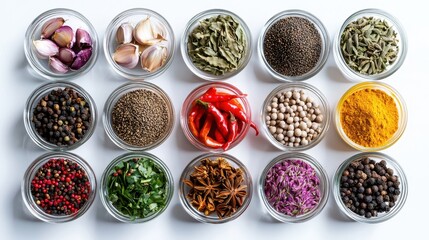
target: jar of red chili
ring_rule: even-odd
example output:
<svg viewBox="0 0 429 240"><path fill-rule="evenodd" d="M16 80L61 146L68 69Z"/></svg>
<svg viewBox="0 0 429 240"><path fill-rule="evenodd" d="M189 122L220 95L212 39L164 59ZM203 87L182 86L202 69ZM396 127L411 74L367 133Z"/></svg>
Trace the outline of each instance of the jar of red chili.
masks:
<svg viewBox="0 0 429 240"><path fill-rule="evenodd" d="M93 171L86 161L77 155L66 152L54 152L45 154L41 156L31 163L25 173L21 186L21 191L24 203L30 212L39 219L51 223L59 223L71 221L80 217L89 209L92 204L96 194L96 178Z"/></svg>
<svg viewBox="0 0 429 240"><path fill-rule="evenodd" d="M221 152L226 151L232 148L242 141L251 126L259 134L256 126L251 120L251 111L250 106L245 94L231 84L217 82L213 83L203 84L192 91L185 100L182 107L180 120L182 129L188 140L196 147L204 151L215 152Z"/></svg>

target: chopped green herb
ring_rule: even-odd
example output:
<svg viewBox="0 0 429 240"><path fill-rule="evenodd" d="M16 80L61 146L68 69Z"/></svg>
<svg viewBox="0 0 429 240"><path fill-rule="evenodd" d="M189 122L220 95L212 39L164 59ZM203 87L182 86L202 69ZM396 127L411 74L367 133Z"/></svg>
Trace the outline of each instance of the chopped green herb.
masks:
<svg viewBox="0 0 429 240"><path fill-rule="evenodd" d="M159 165L150 158L136 158L129 160L125 160L116 165L110 174L108 178L107 186L108 190L108 196L109 200L116 209L123 214L130 216L132 221L138 218L145 218L156 213L165 207L167 200L168 183L166 175Z"/></svg>

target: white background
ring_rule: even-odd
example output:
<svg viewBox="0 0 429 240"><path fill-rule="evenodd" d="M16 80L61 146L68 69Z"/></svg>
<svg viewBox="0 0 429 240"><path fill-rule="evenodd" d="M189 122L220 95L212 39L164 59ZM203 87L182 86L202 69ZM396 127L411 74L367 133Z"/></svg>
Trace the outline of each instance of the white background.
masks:
<svg viewBox="0 0 429 240"><path fill-rule="evenodd" d="M39 0L35 1L10 1L0 9L1 36L0 41L0 192L0 239L9 239L224 239L260 239L265 237L271 239L404 239L411 236L425 236L424 223L429 212L426 205L429 198L427 183L428 160L426 156L428 129L427 92L429 88L427 71L429 42L427 8L409 1L308 1L280 1L268 0L260 1L218 0L180 1L176 0L134 1L125 0L117 1L53 1ZM25 31L32 20L44 11L58 7L70 8L80 12L92 22L102 40L107 26L113 17L124 10L136 7L143 7L157 11L169 21L173 28L178 43L187 22L197 13L212 8L224 8L234 12L246 21L252 33L253 55L248 65L241 73L227 81L248 94L253 113L253 120L260 124L258 117L262 103L269 92L281 83L271 78L263 69L256 52L256 41L265 22L275 14L285 9L301 9L311 12L323 22L332 38L346 18L353 13L364 8L375 7L386 10L399 19L408 33L409 51L405 62L395 74L384 81L397 89L405 99L408 107L409 119L407 129L400 140L384 152L397 159L404 169L409 181L409 193L407 202L398 215L384 223L372 225L358 223L347 220L340 212L331 196L324 210L315 218L302 224L283 224L272 219L264 209L255 188L250 206L237 220L220 225L198 223L186 213L180 204L176 191L170 205L162 215L152 221L141 224L123 224L112 218L103 207L98 197L87 213L76 221L58 225L49 224L38 220L28 213L21 200L20 185L25 170L32 161L45 152L34 144L25 132L22 117L25 102L30 93L44 81L33 75L24 56L23 44ZM189 91L206 82L195 77L186 67L177 47L173 63L163 75L150 81L165 90L171 98L176 112L176 120L172 135L159 147L150 151L165 161L173 173L176 190L181 172L189 161L202 153L192 146L183 135L178 119L180 108ZM93 96L99 111L98 118L100 119L105 100L112 91L127 81L112 72L101 50L94 68L89 73L73 82L79 84ZM255 137L250 130L248 136L236 147L228 152L241 160L250 170L256 187L261 172L267 163L282 152L274 148L262 135ZM93 135L84 145L73 151L88 161L99 179L106 165L117 156L126 152L117 147L107 138L100 120ZM306 152L321 162L331 178L338 165L347 158L358 153L341 141L332 123L326 137L314 148ZM332 110L343 93L354 84L343 77L336 66L332 54L321 72L305 82L315 85L326 95Z"/></svg>

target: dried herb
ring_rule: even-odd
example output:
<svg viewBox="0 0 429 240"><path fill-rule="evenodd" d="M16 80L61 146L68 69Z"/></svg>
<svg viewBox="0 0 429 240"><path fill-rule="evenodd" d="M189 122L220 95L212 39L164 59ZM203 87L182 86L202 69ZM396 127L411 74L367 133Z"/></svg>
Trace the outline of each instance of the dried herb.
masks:
<svg viewBox="0 0 429 240"><path fill-rule="evenodd" d="M168 184L165 172L152 159L146 158L135 158L130 160L125 160L116 165L110 174L107 181L108 195L109 200L114 207L120 212L125 215L130 216L131 220L135 220L137 218L145 218L156 213L166 207L167 197Z"/></svg>
<svg viewBox="0 0 429 240"><path fill-rule="evenodd" d="M312 166L302 160L296 159L287 159L276 164L271 168L269 170L266 176L264 187L264 193L270 205L278 212L291 216L298 216L306 213L316 208L320 201L320 190L319 188L320 180Z"/></svg>
<svg viewBox="0 0 429 240"><path fill-rule="evenodd" d="M219 15L213 17L207 18L201 21L197 27L193 29L188 38L188 53L194 65L201 70L216 75L221 75L236 70L240 64L246 53L247 42L245 33L239 22L231 16L227 15Z"/></svg>
<svg viewBox="0 0 429 240"><path fill-rule="evenodd" d="M216 212L217 216L221 219L233 215L243 204L247 196L247 186L244 181L244 174L240 168L235 168L230 165L226 159L220 158L213 160L207 158L202 160L200 165L196 166L194 172L189 177L189 179L183 179L184 183L190 187L187 197L191 203L198 211L202 212L206 215Z"/></svg>
<svg viewBox="0 0 429 240"><path fill-rule="evenodd" d="M372 17L362 17L348 24L342 33L340 44L343 57L349 67L362 74L369 75L379 74L385 71L388 66L394 63L397 58L399 49L397 34L387 21Z"/></svg>

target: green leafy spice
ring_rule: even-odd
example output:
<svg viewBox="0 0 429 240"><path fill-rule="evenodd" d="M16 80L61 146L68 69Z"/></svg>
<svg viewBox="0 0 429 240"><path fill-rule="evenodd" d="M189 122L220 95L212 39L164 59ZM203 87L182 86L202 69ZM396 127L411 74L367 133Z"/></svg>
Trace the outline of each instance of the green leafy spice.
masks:
<svg viewBox="0 0 429 240"><path fill-rule="evenodd" d="M216 75L222 75L237 69L246 54L246 49L247 43L245 33L239 22L229 15L220 15L208 18L201 21L198 26L194 29L189 36L188 43L188 53L192 61L197 68L203 71Z"/></svg>
<svg viewBox="0 0 429 240"><path fill-rule="evenodd" d="M167 200L168 183L165 172L161 168L160 166L151 159L147 158L135 158L133 159L123 161L116 165L110 174L107 184L108 192L108 197L114 207L123 214L131 217L131 221L137 218L145 218L160 211L165 207Z"/></svg>

